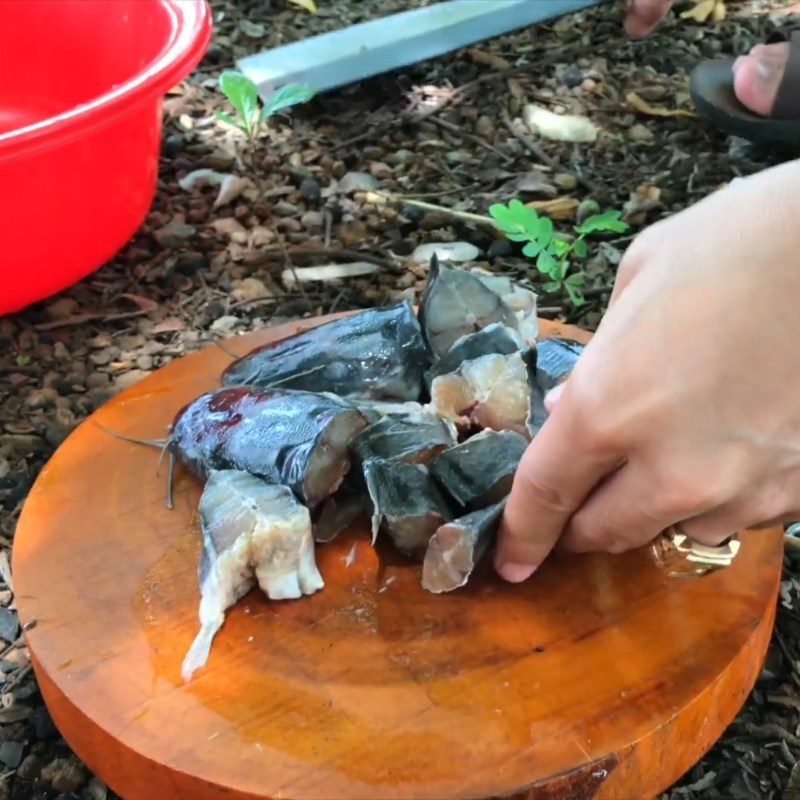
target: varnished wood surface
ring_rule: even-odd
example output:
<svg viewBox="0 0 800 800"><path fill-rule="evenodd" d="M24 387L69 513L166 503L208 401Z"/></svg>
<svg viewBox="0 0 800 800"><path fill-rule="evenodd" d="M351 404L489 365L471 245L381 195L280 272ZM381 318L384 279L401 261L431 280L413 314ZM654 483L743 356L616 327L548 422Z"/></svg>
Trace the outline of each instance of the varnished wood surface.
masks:
<svg viewBox="0 0 800 800"><path fill-rule="evenodd" d="M487 565L465 590L433 597L419 587L420 569L388 551L371 549L365 522L317 551L326 589L312 597L275 604L254 591L232 610L213 647L209 664L188 686L180 681L180 663L197 630L199 541L196 508L201 486L179 471L174 511L164 507L165 470L156 471L157 452L113 439L97 423L141 438L162 436L178 408L215 384L229 357L215 346L170 364L115 398L75 431L44 468L27 501L16 536L13 567L21 621L38 623L28 634L36 673L54 720L77 753L126 800L471 800L506 797L540 800L647 800L674 781L708 749L736 714L758 674L772 627L782 552L781 531L744 534L742 550L733 567L700 579L670 580L646 550L619 556L555 556L524 586L504 585ZM227 347L239 353L295 330L286 325L230 341ZM545 323L545 331L575 336L575 331Z"/></svg>

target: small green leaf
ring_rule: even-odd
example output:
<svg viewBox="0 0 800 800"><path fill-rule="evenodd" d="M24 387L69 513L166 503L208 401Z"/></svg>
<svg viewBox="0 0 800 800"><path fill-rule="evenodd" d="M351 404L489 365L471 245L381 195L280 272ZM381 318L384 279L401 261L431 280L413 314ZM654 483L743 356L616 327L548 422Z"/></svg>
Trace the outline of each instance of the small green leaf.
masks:
<svg viewBox="0 0 800 800"><path fill-rule="evenodd" d="M309 84L288 84L275 92L269 99L266 106L266 117L269 117L282 110L299 104L307 102L315 96L315 90Z"/></svg>
<svg viewBox="0 0 800 800"><path fill-rule="evenodd" d="M622 211L609 210L600 214L592 216L587 219L580 225L574 228L580 234L588 234L596 232L610 232L623 233L627 231L629 227L627 223L620 220Z"/></svg>
<svg viewBox="0 0 800 800"><path fill-rule="evenodd" d="M553 275L553 269L558 270L558 263L547 250L542 250L538 256L536 264L538 270L544 274L550 275L552 277L557 277L557 275Z"/></svg>
<svg viewBox="0 0 800 800"><path fill-rule="evenodd" d="M569 284L565 283L564 286L567 292L570 299L575 307L580 307L585 303L585 299L579 290Z"/></svg>
<svg viewBox="0 0 800 800"><path fill-rule="evenodd" d="M588 248L586 243L584 239L578 238L573 242L572 249L573 253L579 258L586 258L588 252Z"/></svg>
<svg viewBox="0 0 800 800"><path fill-rule="evenodd" d="M549 281L544 283L542 287L545 292L553 292L560 291L562 284L558 281Z"/></svg>
<svg viewBox="0 0 800 800"><path fill-rule="evenodd" d="M228 124L236 127L243 131L244 126L230 115L226 113L215 110L213 113L216 118Z"/></svg>
<svg viewBox="0 0 800 800"><path fill-rule="evenodd" d="M540 220L535 210L527 207L517 199L510 201L508 205L496 204L492 205L489 210L490 215L495 221L496 227L505 233L508 239L515 242L532 241L538 241Z"/></svg>
<svg viewBox="0 0 800 800"><path fill-rule="evenodd" d="M536 239L542 247L547 247L552 240L554 227L551 219L547 217L540 217L538 225L538 235Z"/></svg>
<svg viewBox="0 0 800 800"><path fill-rule="evenodd" d="M559 264L559 271L558 276L562 281L566 277L568 270L569 272L570 265L569 261L565 258Z"/></svg>
<svg viewBox="0 0 800 800"><path fill-rule="evenodd" d="M554 236L549 245L548 250L556 257L561 257L566 255L570 249L570 244L560 236Z"/></svg>
<svg viewBox="0 0 800 800"><path fill-rule="evenodd" d="M540 253L542 249L541 245L537 242L528 242L523 248L522 253L527 257L531 258L536 257Z"/></svg>
<svg viewBox="0 0 800 800"><path fill-rule="evenodd" d="M255 121L255 117L258 110L258 93L256 85L251 79L236 71L228 70L220 74L219 85L221 90L239 114L243 125L249 131Z"/></svg>
<svg viewBox="0 0 800 800"><path fill-rule="evenodd" d="M571 286L581 286L584 282L584 278L586 277L584 273L579 272L568 276L565 280L564 283Z"/></svg>

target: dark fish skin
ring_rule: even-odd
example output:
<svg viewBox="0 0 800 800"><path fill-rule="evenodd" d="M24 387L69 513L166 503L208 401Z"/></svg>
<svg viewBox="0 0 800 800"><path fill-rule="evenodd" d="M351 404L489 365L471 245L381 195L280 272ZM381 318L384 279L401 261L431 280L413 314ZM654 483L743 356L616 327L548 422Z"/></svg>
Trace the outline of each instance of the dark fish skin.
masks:
<svg viewBox="0 0 800 800"><path fill-rule="evenodd" d="M450 505L424 466L374 459L364 464L364 473L373 507L373 541L380 529L385 530L400 551L415 560L422 560L430 538L442 523L451 519L453 515Z"/></svg>
<svg viewBox="0 0 800 800"><path fill-rule="evenodd" d="M385 418L371 425L358 436L353 443L352 450L357 459L363 463L372 459L404 461L408 463L425 464L440 453L456 444L455 433L445 422L431 415L426 415L414 420L399 418Z"/></svg>
<svg viewBox="0 0 800 800"><path fill-rule="evenodd" d="M486 430L449 449L435 458L429 466L430 472L437 481L460 505L469 510L480 509L497 502L510 492L516 470L528 444L525 437L515 432Z"/></svg>
<svg viewBox="0 0 800 800"><path fill-rule="evenodd" d="M548 338L540 341L536 344L537 360L537 382L547 391L552 388L568 376L573 370L586 346L572 340L556 338Z"/></svg>
<svg viewBox="0 0 800 800"><path fill-rule="evenodd" d="M444 356L457 340L464 336L478 331L493 323L499 322L512 328L517 328L518 322L514 313L495 292L490 289L475 275L463 270L439 266L435 255L431 262L427 285L419 303L419 318L425 338L432 354L438 358Z"/></svg>
<svg viewBox="0 0 800 800"><path fill-rule="evenodd" d="M320 543L326 543L331 541L363 514L367 514L370 505L367 491L363 476L358 470L351 469L345 477L340 487L320 504L315 511L312 527L312 531L315 542Z"/></svg>
<svg viewBox="0 0 800 800"><path fill-rule="evenodd" d="M168 445L171 452L204 482L212 470L241 470L271 483L289 486L302 501L311 507L335 491L350 467L349 444L368 425L367 419L351 406L330 396L280 389L262 390L249 387L226 387L202 395L179 412L175 420Z"/></svg>
<svg viewBox="0 0 800 800"><path fill-rule="evenodd" d="M452 591L463 586L467 583L475 568L490 548L499 525L506 502L504 497L500 502L447 523L440 527L431 538L423 562L422 587L435 594Z"/></svg>
<svg viewBox="0 0 800 800"><path fill-rule="evenodd" d="M523 356L528 368L529 385L531 390L530 412L526 425L531 436L535 436L544 424L548 416L544 400L549 391L567 378L574 368L585 347L579 343L568 339L550 338L542 340Z"/></svg>
<svg viewBox="0 0 800 800"><path fill-rule="evenodd" d="M419 399L422 391L422 377L430 363L420 327L408 300L382 309L370 309L328 323L280 341L257 348L228 366L222 374L221 384L287 388L316 392L329 392L345 397L357 397L369 399L406 401Z"/></svg>
<svg viewBox="0 0 800 800"><path fill-rule="evenodd" d="M444 356L437 360L425 374L426 384L429 390L433 381L437 376L455 372L462 363L485 355L494 354L506 355L524 349L525 345L517 331L500 323L493 323L480 331L466 336L451 347Z"/></svg>

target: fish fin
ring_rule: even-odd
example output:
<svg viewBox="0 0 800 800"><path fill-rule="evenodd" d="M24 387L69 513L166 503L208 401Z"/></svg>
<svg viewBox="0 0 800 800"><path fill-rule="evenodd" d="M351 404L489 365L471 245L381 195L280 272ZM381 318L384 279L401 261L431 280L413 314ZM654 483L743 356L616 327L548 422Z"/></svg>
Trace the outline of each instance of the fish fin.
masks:
<svg viewBox="0 0 800 800"><path fill-rule="evenodd" d="M104 431L115 438L125 441L137 444L153 447L163 451L169 443L169 439L150 439L133 437L117 432L98 423L94 423Z"/></svg>
<svg viewBox="0 0 800 800"><path fill-rule="evenodd" d="M205 666L209 657L211 645L215 636L221 627L225 616L219 617L203 624L184 659L181 672L184 683L189 683L197 670Z"/></svg>

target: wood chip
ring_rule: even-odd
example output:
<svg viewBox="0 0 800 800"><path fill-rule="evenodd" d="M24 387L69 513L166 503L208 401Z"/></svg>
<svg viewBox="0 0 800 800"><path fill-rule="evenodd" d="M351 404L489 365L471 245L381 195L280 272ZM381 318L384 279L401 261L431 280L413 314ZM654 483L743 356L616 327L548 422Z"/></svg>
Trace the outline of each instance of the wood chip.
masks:
<svg viewBox="0 0 800 800"><path fill-rule="evenodd" d="M580 202L576 198L564 197L551 200L533 201L526 204L528 207L533 208L555 220L573 219Z"/></svg>
<svg viewBox="0 0 800 800"><path fill-rule="evenodd" d="M471 48L467 52L471 59L476 62L490 67L493 69L500 71L512 69L512 64L508 61L500 56L493 53L475 48Z"/></svg>
<svg viewBox="0 0 800 800"><path fill-rule="evenodd" d="M581 143L591 143L596 141L598 134L598 129L588 118L574 115L560 115L536 105L527 105L524 110L524 116L526 124L545 138L553 140Z"/></svg>
<svg viewBox="0 0 800 800"><path fill-rule="evenodd" d="M282 272L282 280L287 289L295 287L298 283L320 281L330 281L368 275L379 272L380 268L375 264L364 262L352 262L354 263L335 264L287 269Z"/></svg>

